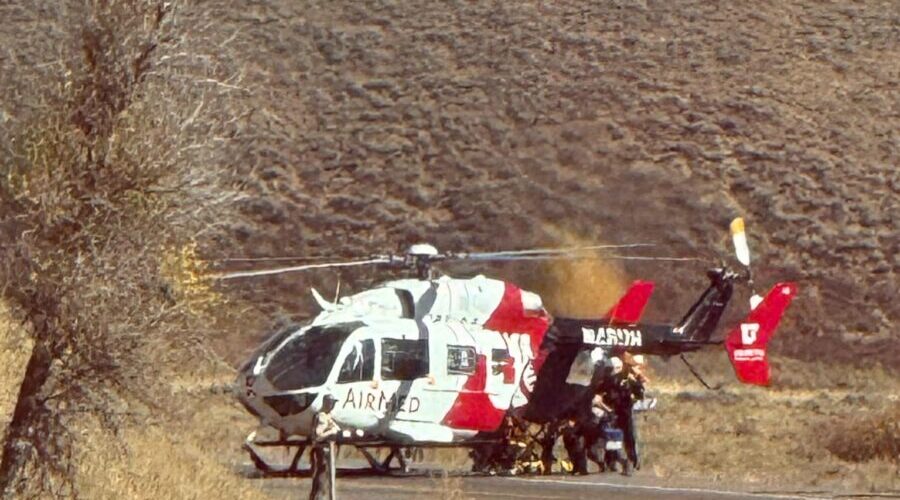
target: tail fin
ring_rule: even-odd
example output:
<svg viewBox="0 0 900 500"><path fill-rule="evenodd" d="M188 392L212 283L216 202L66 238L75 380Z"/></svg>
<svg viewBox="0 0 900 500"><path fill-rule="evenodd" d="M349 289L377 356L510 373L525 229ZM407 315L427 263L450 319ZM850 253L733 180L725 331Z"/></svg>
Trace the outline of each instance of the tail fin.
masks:
<svg viewBox="0 0 900 500"><path fill-rule="evenodd" d="M630 287L618 302L607 313L606 317L611 323L634 324L639 321L646 305L654 289L654 283L649 281L643 281L639 280L632 283Z"/></svg>
<svg viewBox="0 0 900 500"><path fill-rule="evenodd" d="M797 285L793 283L779 283L774 286L762 301L751 312L746 319L732 330L725 341L725 346L738 378L743 383L759 385L768 385L770 381L770 374L766 346L776 329L783 314L797 292Z"/></svg>
<svg viewBox="0 0 900 500"><path fill-rule="evenodd" d="M730 302L733 291L733 282L738 276L724 268L719 268L707 271L710 284L700 297L692 306L675 329L676 333L688 341L704 343L710 340L727 306Z"/></svg>

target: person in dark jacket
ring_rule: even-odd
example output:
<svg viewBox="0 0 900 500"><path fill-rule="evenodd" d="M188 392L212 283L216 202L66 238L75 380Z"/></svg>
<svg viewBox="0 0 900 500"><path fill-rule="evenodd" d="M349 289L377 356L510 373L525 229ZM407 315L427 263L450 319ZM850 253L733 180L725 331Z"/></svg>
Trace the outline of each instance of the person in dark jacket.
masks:
<svg viewBox="0 0 900 500"><path fill-rule="evenodd" d="M621 464L623 472L627 471L626 463L627 459L622 448L623 444L622 432L615 426L616 418L612 410L603 401L602 395L596 394L592 401L590 422L584 428L583 432L587 457L597 465L600 472L615 471L617 465Z"/></svg>
<svg viewBox="0 0 900 500"><path fill-rule="evenodd" d="M559 434L558 425L555 421L545 424L539 439L541 450L540 460L542 465L541 467L543 476L552 474L552 466L556 459L553 452Z"/></svg>
<svg viewBox="0 0 900 500"><path fill-rule="evenodd" d="M638 432L635 422L633 411L634 402L644 398L644 386L646 379L642 371L643 361L642 356L632 356L626 353L624 357L623 370L617 375L605 394L604 401L613 409L616 416L616 426L623 431L624 446L628 459L629 468L640 469L640 460L638 438Z"/></svg>
<svg viewBox="0 0 900 500"><path fill-rule="evenodd" d="M341 430L330 414L337 400L330 394L326 394L323 399L323 408L314 416L314 423L313 445L311 458L312 478L312 487L309 495L310 500L335 500L335 448L334 441Z"/></svg>
<svg viewBox="0 0 900 500"><path fill-rule="evenodd" d="M587 467L587 461L584 442L583 422L578 416L567 420L562 427L563 442L573 467L572 472L574 474L584 475L588 474Z"/></svg>
<svg viewBox="0 0 900 500"><path fill-rule="evenodd" d="M595 393L590 406L590 423L586 425L584 432L588 457L597 464L601 472L616 470L617 465L621 464L623 474L630 475L632 471L631 465L622 449L623 445L622 431L619 426L619 414L616 410L619 402L623 397L624 363L620 357L612 356L605 360L602 369L598 373L598 379L595 386Z"/></svg>

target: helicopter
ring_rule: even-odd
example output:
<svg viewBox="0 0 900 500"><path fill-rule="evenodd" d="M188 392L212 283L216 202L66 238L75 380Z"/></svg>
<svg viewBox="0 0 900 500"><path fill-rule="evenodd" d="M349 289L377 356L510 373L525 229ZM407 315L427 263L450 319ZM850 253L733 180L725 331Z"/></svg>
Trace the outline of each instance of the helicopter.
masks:
<svg viewBox="0 0 900 500"><path fill-rule="evenodd" d="M435 277L433 263L460 261L479 262L595 258L597 251L646 246L642 244L490 252L442 253L430 244L415 244L403 255L379 255L364 259L220 274L219 279L228 280L318 269L377 265L414 272L414 278L397 279L331 302L314 289L310 290L321 310L309 323L286 325L264 341L239 368L235 386L237 399L263 426L279 430L279 440L258 439L254 430L243 444L257 468L264 472L294 473L311 436L314 416L322 408L326 394L336 401L331 414L342 430L337 443L356 446L376 472L388 472L395 458L404 471L408 468L402 450L432 447L477 447L503 442L501 427L507 415L539 424L564 418L574 405L595 391L597 378L583 375L597 372L611 355L631 354L672 356L723 343L740 382L768 386L770 378L766 346L797 290L795 283L778 283L763 297L753 292L750 314L720 341L711 338L731 298L735 282L752 283L749 251L742 218L731 223L732 238L742 273L722 267L708 271L709 285L680 321L673 325L639 323L655 284L636 280L605 317L588 319L553 316L546 309L539 295L507 282L479 275L472 278ZM287 469L278 470L261 457L259 447L298 448ZM384 461L371 454L372 447L392 450Z"/></svg>

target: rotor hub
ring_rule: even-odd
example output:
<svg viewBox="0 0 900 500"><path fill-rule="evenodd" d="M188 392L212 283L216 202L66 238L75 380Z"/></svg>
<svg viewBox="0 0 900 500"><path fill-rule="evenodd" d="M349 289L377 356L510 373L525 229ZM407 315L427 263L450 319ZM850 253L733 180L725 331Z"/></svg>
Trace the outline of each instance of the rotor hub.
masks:
<svg viewBox="0 0 900 500"><path fill-rule="evenodd" d="M414 244L410 246L407 252L408 255L417 257L421 256L430 257L437 256L439 253L436 247L430 244L424 243L420 243L418 244Z"/></svg>

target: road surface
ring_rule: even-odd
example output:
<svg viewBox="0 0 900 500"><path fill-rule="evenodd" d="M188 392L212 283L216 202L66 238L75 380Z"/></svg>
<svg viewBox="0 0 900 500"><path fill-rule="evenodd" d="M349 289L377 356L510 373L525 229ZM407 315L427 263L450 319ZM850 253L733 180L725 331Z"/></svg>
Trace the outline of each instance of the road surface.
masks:
<svg viewBox="0 0 900 500"><path fill-rule="evenodd" d="M577 477L564 475L512 477L492 477L463 474L444 474L434 470L423 470L403 476L380 476L345 469L337 481L338 497L343 500L408 499L507 499L511 500L544 499L653 499L684 499L737 500L830 498L830 495L813 492L801 494L730 489L722 487L683 487L666 485L664 481L649 475L643 475L627 478L617 474L595 474ZM259 482L259 487L273 498L305 498L309 490L309 478L269 478L251 479Z"/></svg>

